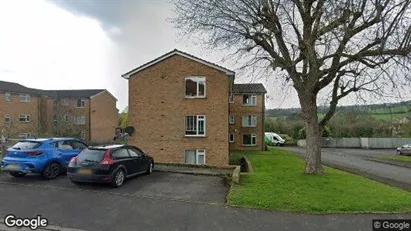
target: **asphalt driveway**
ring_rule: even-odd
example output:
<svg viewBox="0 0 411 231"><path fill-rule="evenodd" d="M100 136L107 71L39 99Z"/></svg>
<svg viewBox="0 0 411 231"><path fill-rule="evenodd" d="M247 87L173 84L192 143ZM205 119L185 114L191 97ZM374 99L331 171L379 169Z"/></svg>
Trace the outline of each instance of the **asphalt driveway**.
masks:
<svg viewBox="0 0 411 231"><path fill-rule="evenodd" d="M383 215L364 214L350 215L316 215L298 214L250 209L229 207L224 203L228 188L222 178L211 176L201 176L156 172L151 175L138 177L127 182L122 188L114 189L105 186L91 185L77 186L72 184L64 177L49 181L44 181L35 176L18 179L10 177L6 174L0 174L0 230L2 226L1 221L6 214L14 214L19 217L33 217L40 215L48 219L50 224L56 226L73 228L91 231L98 230L102 231L107 230L200 230L308 230L371 230L373 218L409 218L411 214Z"/></svg>

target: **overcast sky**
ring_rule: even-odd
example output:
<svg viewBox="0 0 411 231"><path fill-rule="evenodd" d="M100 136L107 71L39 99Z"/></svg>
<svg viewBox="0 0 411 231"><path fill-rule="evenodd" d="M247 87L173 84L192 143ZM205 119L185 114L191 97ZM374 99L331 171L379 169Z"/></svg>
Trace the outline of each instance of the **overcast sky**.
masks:
<svg viewBox="0 0 411 231"><path fill-rule="evenodd" d="M1 0L0 5L0 80L17 82L28 87L46 89L82 89L101 88L108 89L119 100L117 106L120 111L128 104L127 90L127 80L121 79L122 74L134 68L176 48L215 63L236 71L236 67L228 62L223 62L227 57L227 53L215 52L208 51L179 37L178 32L167 19L173 17L173 5L165 0L94 0L51 1L41 0ZM283 84L276 82L272 78L268 81L257 76L241 76L235 82L262 82L268 90L267 108L299 106L294 90L285 91L281 90Z"/></svg>

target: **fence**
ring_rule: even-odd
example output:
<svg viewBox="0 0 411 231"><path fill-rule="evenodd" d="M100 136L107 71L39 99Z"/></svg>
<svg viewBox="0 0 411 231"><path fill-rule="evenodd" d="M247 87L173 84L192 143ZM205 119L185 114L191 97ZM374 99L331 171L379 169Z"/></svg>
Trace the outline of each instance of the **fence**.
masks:
<svg viewBox="0 0 411 231"><path fill-rule="evenodd" d="M373 149L390 149L397 148L405 144L411 144L411 138L334 138L324 137L322 141L322 147L327 148L363 148L368 149L366 148ZM297 143L298 146L305 147L306 145L306 140L298 140Z"/></svg>

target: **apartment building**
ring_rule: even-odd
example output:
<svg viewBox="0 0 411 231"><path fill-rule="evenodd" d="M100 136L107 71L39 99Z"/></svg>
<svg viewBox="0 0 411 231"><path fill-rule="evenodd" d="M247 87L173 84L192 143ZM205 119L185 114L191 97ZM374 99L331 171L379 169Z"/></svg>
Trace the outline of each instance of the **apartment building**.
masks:
<svg viewBox="0 0 411 231"><path fill-rule="evenodd" d="M20 137L19 138L45 136L74 136L88 141L99 142L108 142L112 140L115 130L118 125L118 111L116 107L117 99L109 92L103 89L81 90L42 90L29 88L16 83L0 81L0 118L5 118L0 125L0 135L13 138Z"/></svg>
<svg viewBox="0 0 411 231"><path fill-rule="evenodd" d="M254 149L263 149L264 100L265 88L260 84L239 85L234 84L235 72L178 50L174 50L154 60L140 66L122 75L122 77L129 80L129 114L128 123L135 128L135 132L129 139L129 143L138 146L150 154L159 162L215 165L220 166L228 165L229 159L229 150ZM243 128L241 123L229 123L230 117L239 118L244 116L244 126L249 114L252 118L249 126ZM245 104L240 102L247 100Z"/></svg>

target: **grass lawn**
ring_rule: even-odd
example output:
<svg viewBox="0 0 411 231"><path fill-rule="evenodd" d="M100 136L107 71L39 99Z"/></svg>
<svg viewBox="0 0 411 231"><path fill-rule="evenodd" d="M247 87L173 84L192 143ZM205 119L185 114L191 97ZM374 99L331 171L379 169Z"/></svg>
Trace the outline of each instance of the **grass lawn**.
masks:
<svg viewBox="0 0 411 231"><path fill-rule="evenodd" d="M268 152L235 152L231 154L231 160L235 161L239 159L241 155L246 155L252 163L255 172L251 174L246 173L241 175L240 184L234 184L229 195L229 204L239 206L261 208L275 210L303 212L315 212L319 213L330 212L407 212L411 211L411 193L403 190L399 189L355 175L334 169L325 167L326 175L309 175L303 174L304 163L302 159L287 151L273 148Z"/></svg>
<svg viewBox="0 0 411 231"><path fill-rule="evenodd" d="M402 156L398 155L394 156L390 155L391 156L387 156L381 157L381 159L392 160L398 161L407 162L411 163L411 156Z"/></svg>

